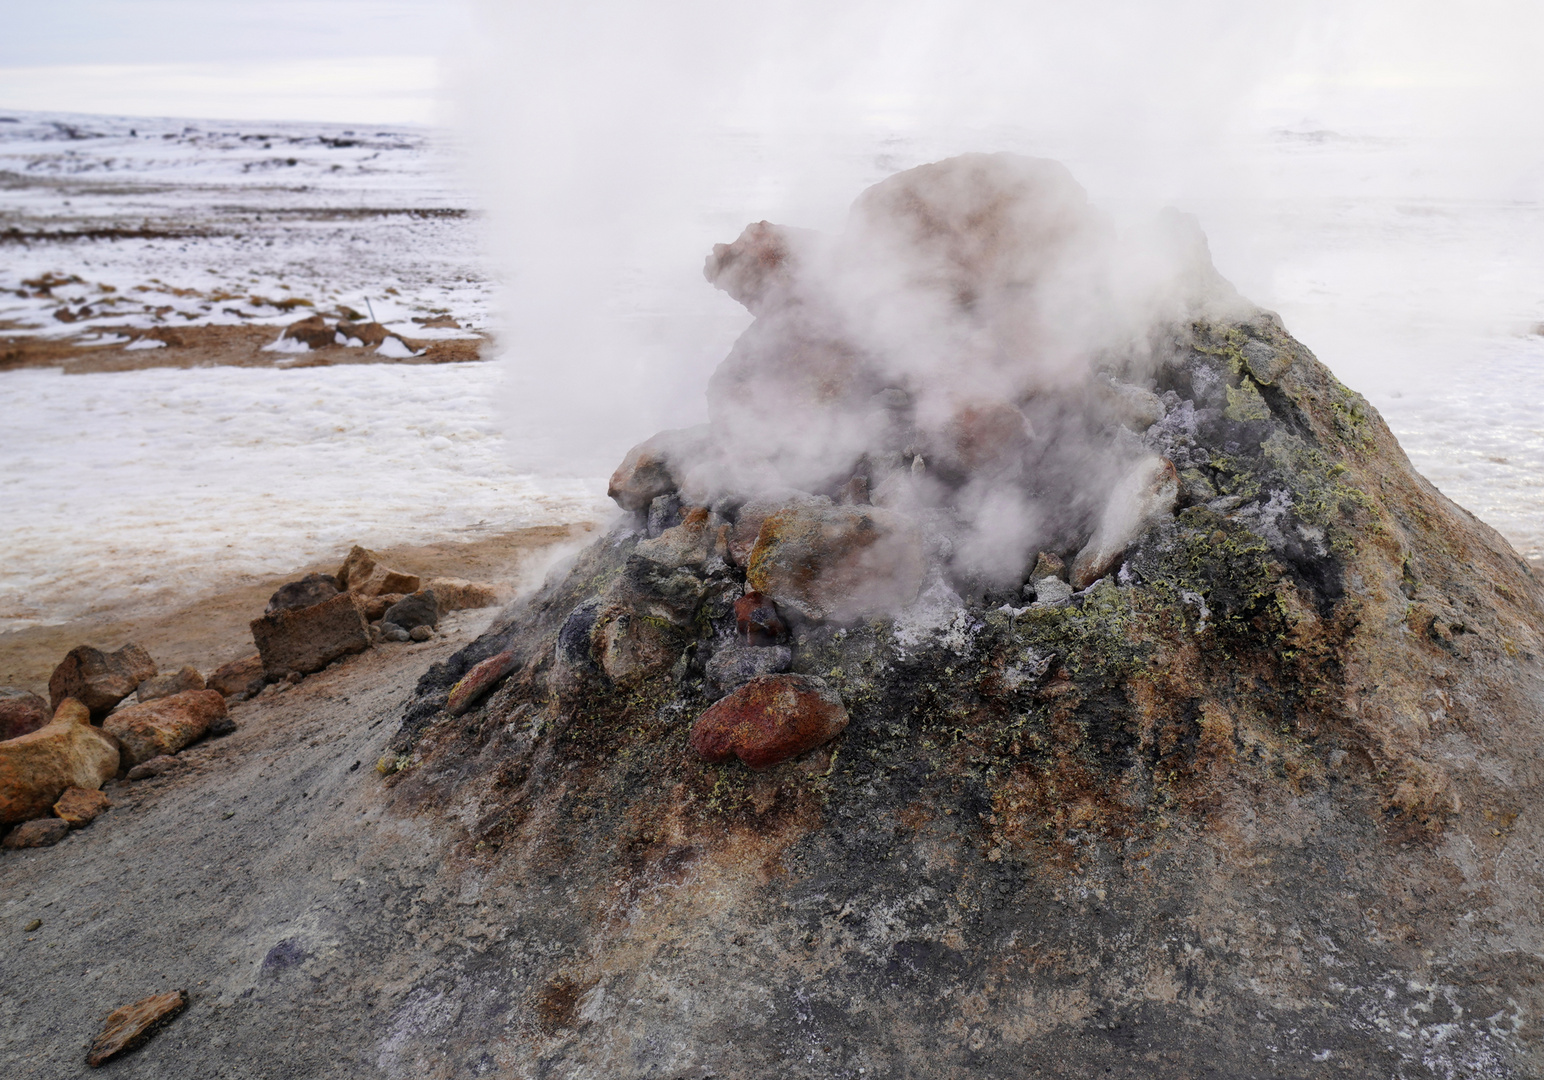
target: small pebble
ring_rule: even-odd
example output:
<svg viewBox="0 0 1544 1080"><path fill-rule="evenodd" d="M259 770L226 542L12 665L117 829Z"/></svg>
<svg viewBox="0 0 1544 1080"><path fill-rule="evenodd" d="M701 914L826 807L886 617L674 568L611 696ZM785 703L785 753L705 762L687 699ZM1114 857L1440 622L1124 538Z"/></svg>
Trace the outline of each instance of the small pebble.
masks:
<svg viewBox="0 0 1544 1080"><path fill-rule="evenodd" d="M39 919L34 919L27 923L24 929L24 932L30 933L42 928L42 921Z"/></svg>
<svg viewBox="0 0 1544 1080"><path fill-rule="evenodd" d="M409 636L413 642L424 642L429 640L432 636L432 630L427 626L421 625L413 628L409 632Z"/></svg>

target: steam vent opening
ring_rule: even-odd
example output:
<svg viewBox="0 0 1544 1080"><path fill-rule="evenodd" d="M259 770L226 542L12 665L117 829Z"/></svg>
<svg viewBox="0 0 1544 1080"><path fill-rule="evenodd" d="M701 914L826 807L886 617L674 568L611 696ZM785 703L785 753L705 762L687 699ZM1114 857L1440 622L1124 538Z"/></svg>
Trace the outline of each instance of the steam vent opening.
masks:
<svg viewBox="0 0 1544 1080"><path fill-rule="evenodd" d="M547 1075L1090 1076L1532 1075L1540 860L1496 862L1507 843L1539 845L1543 592L1510 545L1416 474L1378 413L1215 271L1198 224L1173 211L1119 230L1059 163L976 153L905 171L861 193L837 235L759 221L708 254L704 276L755 316L707 384L708 424L655 434L629 451L610 481L616 525L419 682L382 771L399 808L440 814L458 828L452 873L498 891L514 932L464 973L499 990L461 995L457 1027L422 1035L437 1054L457 1039L514 1067Z"/></svg>

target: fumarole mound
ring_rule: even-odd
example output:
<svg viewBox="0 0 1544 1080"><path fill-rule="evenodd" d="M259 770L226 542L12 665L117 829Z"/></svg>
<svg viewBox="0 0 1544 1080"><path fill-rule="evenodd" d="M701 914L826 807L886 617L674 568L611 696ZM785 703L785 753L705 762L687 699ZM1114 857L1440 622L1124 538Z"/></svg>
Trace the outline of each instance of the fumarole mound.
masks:
<svg viewBox="0 0 1544 1080"><path fill-rule="evenodd" d="M1541 1076L1541 589L1504 540L1418 477L1375 410L1216 275L1195 225L1174 214L1136 232L1114 229L1059 165L1002 155L957 158L897 175L863 194L839 237L759 223L709 257L706 275L756 316L708 386L710 424L653 438L627 455L611 492L627 514L604 536L419 685L385 770L398 808L457 820L466 834L447 870L500 892L507 926L458 976L458 1020L396 1035L424 1063L478 1059L512 1075L642 1077Z"/></svg>

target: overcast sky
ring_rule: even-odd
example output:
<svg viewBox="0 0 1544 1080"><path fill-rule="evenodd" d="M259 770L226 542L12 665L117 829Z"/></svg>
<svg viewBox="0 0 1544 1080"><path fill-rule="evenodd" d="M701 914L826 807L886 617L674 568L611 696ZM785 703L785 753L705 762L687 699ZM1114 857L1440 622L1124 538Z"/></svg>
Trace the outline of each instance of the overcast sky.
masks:
<svg viewBox="0 0 1544 1080"><path fill-rule="evenodd" d="M461 49L470 29L470 3L461 0L0 0L0 108L239 119L292 119L424 124L440 119L441 58Z"/></svg>

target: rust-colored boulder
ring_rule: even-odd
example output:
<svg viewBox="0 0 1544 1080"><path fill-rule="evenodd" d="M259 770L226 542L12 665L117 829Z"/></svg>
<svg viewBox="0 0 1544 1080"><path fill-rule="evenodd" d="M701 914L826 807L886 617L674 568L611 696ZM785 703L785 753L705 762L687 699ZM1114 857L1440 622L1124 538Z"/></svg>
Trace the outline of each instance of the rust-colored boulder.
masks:
<svg viewBox="0 0 1544 1080"><path fill-rule="evenodd" d="M119 710L105 720L102 729L117 738L122 749L122 765L131 767L162 754L174 754L206 733L212 722L227 715L224 698L218 691L205 689L186 692Z"/></svg>
<svg viewBox="0 0 1544 1080"><path fill-rule="evenodd" d="M787 639L788 629L771 600L759 592L749 592L737 599L734 605L737 632L742 640L748 644L758 646L774 645Z"/></svg>
<svg viewBox="0 0 1544 1080"><path fill-rule="evenodd" d="M380 346L391 333L382 325L375 321L363 322L339 321L336 326L335 333L341 334L347 339L351 338L359 341L362 346L371 347Z"/></svg>
<svg viewBox="0 0 1544 1080"><path fill-rule="evenodd" d="M136 696L137 700L142 703L170 696L192 690L201 690L205 688L205 681L197 669L190 666L185 666L175 672L157 674L140 683Z"/></svg>
<svg viewBox="0 0 1544 1080"><path fill-rule="evenodd" d="M362 596L374 596L386 594L397 594L406 595L419 591L421 584L419 576L394 570L382 565L376 553L356 545L351 550L335 577L340 588Z"/></svg>
<svg viewBox="0 0 1544 1080"><path fill-rule="evenodd" d="M262 688L264 670L260 654L254 654L250 656L223 664L212 673L206 682L207 688L216 690L228 697L242 692L251 693Z"/></svg>
<svg viewBox="0 0 1544 1080"><path fill-rule="evenodd" d="M98 721L138 688L141 682L157 674L157 666L144 649L131 642L112 654L91 646L80 645L71 651L52 673L49 683L50 707L56 711L66 698L73 698L86 706L93 720Z"/></svg>
<svg viewBox="0 0 1544 1080"><path fill-rule="evenodd" d="M151 996L113 1011L106 1019L103 1030L92 1043L87 1056L87 1064L94 1068L99 1067L115 1056L135 1049L156 1034L186 1009L190 1000L187 990L177 990Z"/></svg>
<svg viewBox="0 0 1544 1080"><path fill-rule="evenodd" d="M440 613L497 606L500 602L498 594L493 586L457 578L439 577L430 580L423 588L433 593Z"/></svg>
<svg viewBox="0 0 1544 1080"><path fill-rule="evenodd" d="M631 449L610 479L608 494L623 510L638 512L647 510L654 499L678 490L685 469L703 454L708 438L706 425L693 428L663 431Z"/></svg>
<svg viewBox="0 0 1544 1080"><path fill-rule="evenodd" d="M765 519L748 563L747 580L752 589L771 598L781 608L791 608L808 618L842 622L893 613L917 597L926 571L921 537L902 517L885 509L863 506L805 505L782 510Z"/></svg>
<svg viewBox="0 0 1544 1080"><path fill-rule="evenodd" d="M75 787L68 787L53 806L53 814L72 828L82 828L89 824L97 817L111 807L111 801L102 791Z"/></svg>
<svg viewBox="0 0 1544 1080"><path fill-rule="evenodd" d="M828 741L847 727L848 715L839 695L818 678L792 674L778 674L755 677L706 710L694 724L690 737L691 746L705 759L717 763L736 757L753 769L767 769Z"/></svg>
<svg viewBox="0 0 1544 1080"><path fill-rule="evenodd" d="M116 739L91 724L89 711L81 702L69 698L61 703L50 723L35 731L0 743L0 824L10 824L48 815L52 806L69 786L95 790L118 772L120 756Z"/></svg>
<svg viewBox="0 0 1544 1080"><path fill-rule="evenodd" d="M282 676L295 672L307 674L320 670L338 658L367 650L370 645L370 632L357 597L350 591L309 607L277 611L253 620L250 625L267 676Z"/></svg>
<svg viewBox="0 0 1544 1080"><path fill-rule="evenodd" d="M808 230L776 225L764 220L747 226L732 244L715 244L703 267L705 279L734 298L754 314L759 315L790 302L797 293L801 254L815 243L816 234Z"/></svg>
<svg viewBox="0 0 1544 1080"><path fill-rule="evenodd" d="M0 687L0 740L10 739L37 730L47 723L49 715L48 704L36 694L11 687Z"/></svg>
<svg viewBox="0 0 1544 1080"><path fill-rule="evenodd" d="M68 835L70 828L68 824L57 818L40 818L24 822L13 829L6 836L2 846L13 849L52 846Z"/></svg>

